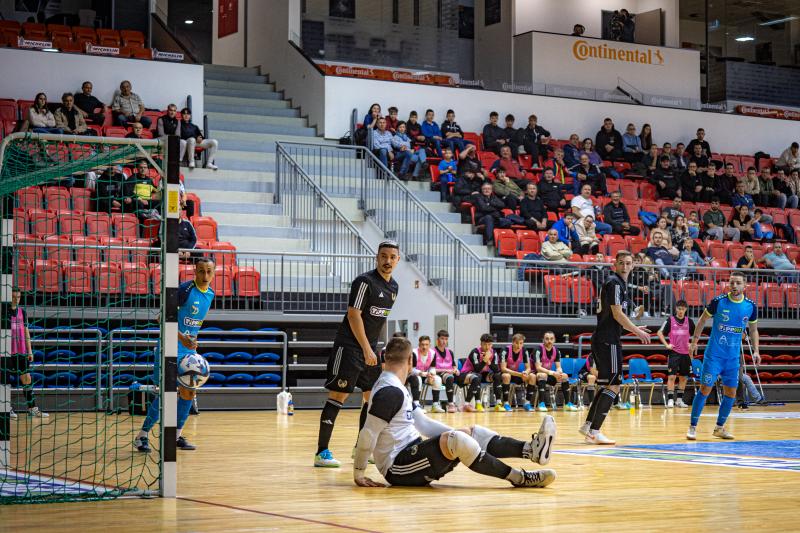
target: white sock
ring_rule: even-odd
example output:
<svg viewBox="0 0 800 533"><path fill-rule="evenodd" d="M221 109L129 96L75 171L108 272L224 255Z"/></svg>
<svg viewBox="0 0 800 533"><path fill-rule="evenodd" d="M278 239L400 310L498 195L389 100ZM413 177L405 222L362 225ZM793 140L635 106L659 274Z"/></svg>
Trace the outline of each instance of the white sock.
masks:
<svg viewBox="0 0 800 533"><path fill-rule="evenodd" d="M176 435L176 440L181 437L182 431L183 428L177 428Z"/></svg>
<svg viewBox="0 0 800 533"><path fill-rule="evenodd" d="M525 442L523 446L523 458L529 458L531 457L533 453L533 449L531 443L532 442Z"/></svg>
<svg viewBox="0 0 800 533"><path fill-rule="evenodd" d="M511 468L511 470L506 479L513 483L517 484L521 484L524 480L523 474L521 470L515 468Z"/></svg>
<svg viewBox="0 0 800 533"><path fill-rule="evenodd" d="M140 430L138 434L137 433L137 438L144 438L148 436L148 432L144 431L145 430Z"/></svg>

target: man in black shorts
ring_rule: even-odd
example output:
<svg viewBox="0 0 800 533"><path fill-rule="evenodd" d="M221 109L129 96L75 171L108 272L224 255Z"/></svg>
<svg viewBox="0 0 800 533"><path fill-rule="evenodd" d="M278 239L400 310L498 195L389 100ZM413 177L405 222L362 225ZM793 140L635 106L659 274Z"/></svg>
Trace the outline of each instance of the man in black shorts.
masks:
<svg viewBox="0 0 800 533"><path fill-rule="evenodd" d="M380 487L385 486L366 477L368 458L373 455L377 467L388 483L398 486L426 486L450 472L461 462L477 473L509 481L514 487L545 487L554 481L556 476L553 470L528 471L512 467L497 459L504 457L526 458L543 465L549 462L556 431L555 422L551 416L545 416L540 428L528 442L499 435L491 430L477 425L461 430L456 430L427 417L419 406L414 405L410 394L404 385L411 368L411 344L405 339L391 339L385 353L385 369L378 378L369 401L367 419L359 434L354 463L354 482L361 487Z"/></svg>
<svg viewBox="0 0 800 533"><path fill-rule="evenodd" d="M392 277L392 273L400 258L398 245L392 241L385 241L379 244L376 269L362 274L352 282L347 313L338 329L332 352L327 365L327 377L325 386L329 391L328 399L321 412L317 454L313 466L338 468L340 464L328 448L336 418L343 404L357 386L362 392L364 401L359 422L359 430L366 420L369 394L381 371L375 352L379 338L398 293L398 285Z"/></svg>
<svg viewBox="0 0 800 533"><path fill-rule="evenodd" d="M633 259L630 251L622 250L616 254L613 272L601 287L597 319L597 328L592 338L592 354L598 373L597 382L600 387L591 404L586 421L579 430L588 444L614 445L615 441L608 438L599 431L619 392L622 375L623 359L621 341L622 329L632 332L644 344L650 344L650 333L646 328L635 325L628 316L628 311L630 302L627 292L627 278L633 268Z"/></svg>

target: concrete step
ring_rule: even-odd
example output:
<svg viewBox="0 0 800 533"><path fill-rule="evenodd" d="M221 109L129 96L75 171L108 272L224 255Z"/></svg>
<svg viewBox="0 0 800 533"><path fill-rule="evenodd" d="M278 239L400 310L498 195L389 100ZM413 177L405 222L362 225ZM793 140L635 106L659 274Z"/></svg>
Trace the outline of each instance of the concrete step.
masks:
<svg viewBox="0 0 800 533"><path fill-rule="evenodd" d="M308 137L312 137L316 136L316 130L300 124L296 125L276 123L272 122L272 117L246 115L211 113L209 117L209 124L212 134L219 130L234 132L243 132L261 134L270 134L291 135ZM290 119L296 121L303 121L306 119ZM238 117L247 117L241 119Z"/></svg>
<svg viewBox="0 0 800 533"><path fill-rule="evenodd" d="M226 169L220 169L216 171L202 168L197 168L190 170L184 168L185 181L193 183L197 181L212 181L218 183L226 183L230 181L248 181L275 182L275 172L241 171Z"/></svg>
<svg viewBox="0 0 800 533"><path fill-rule="evenodd" d="M204 96L212 96L231 97L251 99L266 99L278 101L282 101L283 99L282 94L275 92L263 91L248 89L241 89L217 87L212 87L206 86L204 92ZM252 87L261 87L258 85L252 85Z"/></svg>
<svg viewBox="0 0 800 533"><path fill-rule="evenodd" d="M292 109L288 107L288 101L286 107L273 107L215 103L210 103L206 100L205 108L206 112L224 113L245 114L274 117L296 118L301 116L298 109ZM263 102L284 102L276 100L266 100ZM241 99L245 101L250 99Z"/></svg>
<svg viewBox="0 0 800 533"><path fill-rule="evenodd" d="M260 181L232 180L221 183L209 180L197 180L192 183L192 191L206 191L213 194L214 191L227 192L256 193L270 193L274 192L274 182Z"/></svg>
<svg viewBox="0 0 800 533"><path fill-rule="evenodd" d="M266 84L268 80L267 76L258 74L220 71L204 71L204 80L227 81L261 84Z"/></svg>
<svg viewBox="0 0 800 533"><path fill-rule="evenodd" d="M274 172L275 168L275 153L257 152L233 150L219 150L216 155L216 163L220 168L228 170L251 171L269 171Z"/></svg>
<svg viewBox="0 0 800 533"><path fill-rule="evenodd" d="M274 116L245 113L225 112L211 112L205 110L210 122L215 125L215 130L217 129L235 132L241 132L241 128L227 128L218 126L218 123L251 124L264 124L284 126L291 128L307 128L307 119L298 117L278 117Z"/></svg>
<svg viewBox="0 0 800 533"><path fill-rule="evenodd" d="M218 236L220 240L226 241L237 238L246 237L276 238L291 239L298 239L302 236L300 230L296 228L286 227L274 227L247 225L222 225L218 227Z"/></svg>
<svg viewBox="0 0 800 533"><path fill-rule="evenodd" d="M211 201L205 201L201 197L203 213L215 216L224 213L230 213L260 215L271 215L278 216L284 214L284 207L280 204L249 203L243 204L237 201L232 202L218 201L215 199ZM213 191L207 194L214 199Z"/></svg>
<svg viewBox="0 0 800 533"><path fill-rule="evenodd" d="M273 194L264 192L249 192L231 191L215 189L196 189L196 193L200 198L203 204L204 211L211 211L209 205L214 202L249 204L257 203L266 204L273 204Z"/></svg>
<svg viewBox="0 0 800 533"><path fill-rule="evenodd" d="M281 215L251 213L229 212L220 211L209 213L217 222L219 227L253 226L262 227L289 227L289 221L288 217Z"/></svg>
<svg viewBox="0 0 800 533"><path fill-rule="evenodd" d="M277 94L274 84L262 82L252 83L211 79L206 79L204 82L206 89L218 89L241 90L262 93L273 93Z"/></svg>
<svg viewBox="0 0 800 533"><path fill-rule="evenodd" d="M291 251L304 252L310 251L310 245L309 241L295 238L288 239L284 238L271 238L243 236L230 237L230 242L240 250L260 252L287 252Z"/></svg>
<svg viewBox="0 0 800 533"><path fill-rule="evenodd" d="M241 106L256 109L266 109L270 110L283 109L290 109L290 102L286 100L267 100L259 98L235 97L218 96L205 94L204 99L204 105L208 108L209 104L220 105Z"/></svg>
<svg viewBox="0 0 800 533"><path fill-rule="evenodd" d="M210 125L211 132L210 133L211 137L218 140L221 149L251 152L276 152L276 141L291 142L300 142L318 144L326 144L332 142L316 137L310 137L278 133L248 133L224 130L225 124L214 122Z"/></svg>
<svg viewBox="0 0 800 533"><path fill-rule="evenodd" d="M246 67L226 65L204 64L204 72L222 72L239 73L256 74L260 74L260 67Z"/></svg>

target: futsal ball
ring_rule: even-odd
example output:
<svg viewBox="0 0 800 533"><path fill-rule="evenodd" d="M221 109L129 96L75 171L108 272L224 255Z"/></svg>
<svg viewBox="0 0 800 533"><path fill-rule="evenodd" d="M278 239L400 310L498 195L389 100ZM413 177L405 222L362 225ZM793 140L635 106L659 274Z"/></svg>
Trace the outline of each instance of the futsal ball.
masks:
<svg viewBox="0 0 800 533"><path fill-rule="evenodd" d="M203 386L210 376L210 368L206 359L199 354L193 353L182 358L178 365L178 383L183 387L189 389L198 389Z"/></svg>

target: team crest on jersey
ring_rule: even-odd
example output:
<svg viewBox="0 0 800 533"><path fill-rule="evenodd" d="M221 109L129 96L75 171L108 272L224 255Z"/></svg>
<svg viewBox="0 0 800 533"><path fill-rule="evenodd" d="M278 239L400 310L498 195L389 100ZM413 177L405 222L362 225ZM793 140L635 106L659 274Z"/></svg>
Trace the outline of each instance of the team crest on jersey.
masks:
<svg viewBox="0 0 800 533"><path fill-rule="evenodd" d="M339 379L337 382L338 386L341 388L343 388L347 386L347 380L343 379Z"/></svg>
<svg viewBox="0 0 800 533"><path fill-rule="evenodd" d="M396 293L391 293L391 297L392 301L395 301L396 297Z"/></svg>
<svg viewBox="0 0 800 533"><path fill-rule="evenodd" d="M192 315L196 315L199 314L199 302L195 301L197 302L193 302L191 306L191 313Z"/></svg>

